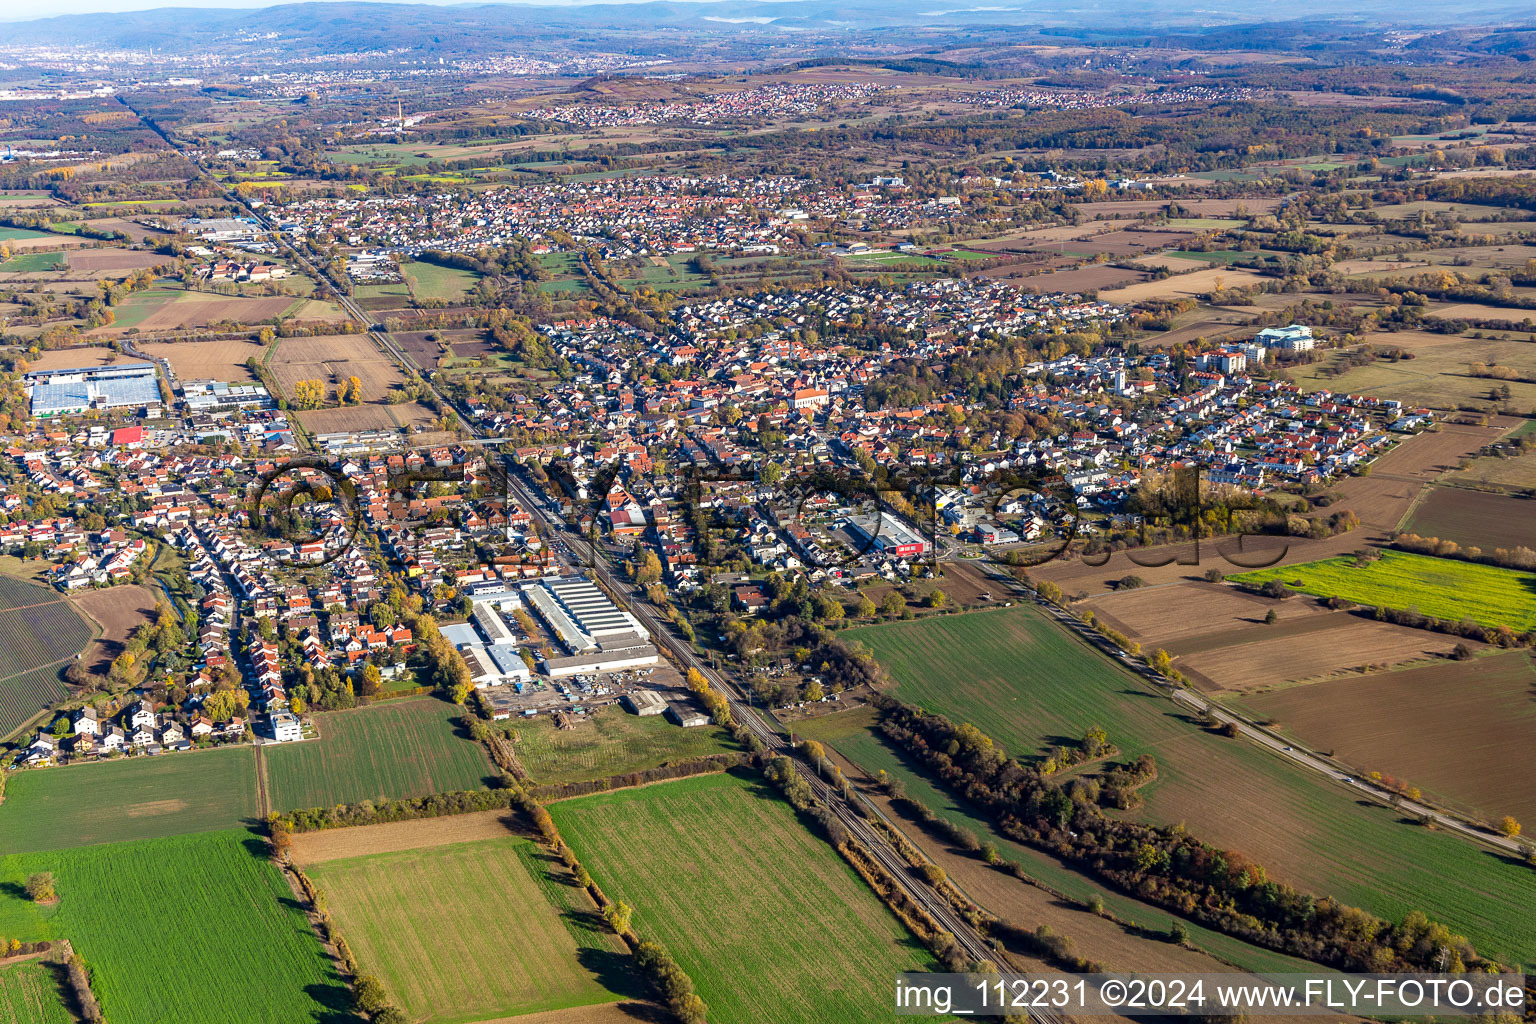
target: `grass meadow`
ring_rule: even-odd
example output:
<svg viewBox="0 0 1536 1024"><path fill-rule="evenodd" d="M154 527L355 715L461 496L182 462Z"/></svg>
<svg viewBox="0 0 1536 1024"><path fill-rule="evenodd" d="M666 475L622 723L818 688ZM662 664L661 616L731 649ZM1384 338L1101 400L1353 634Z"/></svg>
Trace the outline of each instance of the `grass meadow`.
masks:
<svg viewBox="0 0 1536 1024"><path fill-rule="evenodd" d="M415 280L415 292L418 298L456 302L462 300L467 291L475 285L481 275L469 270L441 266L424 262L411 262L402 267L403 274Z"/></svg>
<svg viewBox="0 0 1536 1024"><path fill-rule="evenodd" d="M616 1001L635 986L621 941L607 930L582 890L557 878L545 878L549 857L527 839L508 837L326 861L308 868L310 876L325 892L332 915L365 970L378 976L394 1000L413 1020L457 1024Z"/></svg>
<svg viewBox="0 0 1536 1024"><path fill-rule="evenodd" d="M0 857L0 934L25 940L68 939L91 969L93 988L111 1024L249 1024L254 1021L348 1021L349 994L277 869L266 859L265 844L245 831L228 831ZM51 907L28 902L21 889L27 877L38 870L54 873L60 901Z"/></svg>
<svg viewBox="0 0 1536 1024"><path fill-rule="evenodd" d="M1101 725L1126 758L1149 752L1156 758L1160 777L1141 791L1146 803L1137 815L1158 824L1185 823L1192 833L1218 847L1237 850L1266 866L1271 876L1320 895L1328 894L1392 920L1418 909L1468 937L1481 952L1513 963L1536 964L1536 918L1515 909L1536 902L1536 873L1458 839L1411 825L1388 808L1361 802L1357 794L1297 769L1255 745L1214 735L1128 672L1086 646L1031 606L854 629L845 634L866 644L895 679L898 697L957 721L972 723L994 738L1009 754L1029 761L1056 743L1077 740L1090 726Z"/></svg>
<svg viewBox="0 0 1536 1024"><path fill-rule="evenodd" d="M634 929L664 944L693 979L713 1024L838 1024L871 1020L876 1008L888 1006L891 977L899 971L931 969L932 959L829 845L812 835L783 800L763 784L726 773L554 803L548 807L568 842L611 899L621 899L635 906Z"/></svg>
<svg viewBox="0 0 1536 1024"><path fill-rule="evenodd" d="M240 827L258 818L253 747L241 745L218 749L116 759L107 761L18 772L9 777L4 801L0 803L0 851L22 853L146 839Z"/></svg>
<svg viewBox="0 0 1536 1024"><path fill-rule="evenodd" d="M557 784L591 780L655 767L669 762L721 752L729 748L724 731L714 726L683 729L661 716L636 717L615 706L601 709L571 730L558 729L550 715L515 723L512 730L516 737L515 752L535 782Z"/></svg>
<svg viewBox="0 0 1536 1024"><path fill-rule="evenodd" d="M414 797L440 792L480 788L493 771L482 747L461 734L452 720L459 712L456 706L434 699L422 699L315 715L319 739L268 747L264 753L273 810L279 812L372 800Z"/></svg>
<svg viewBox="0 0 1536 1024"><path fill-rule="evenodd" d="M34 273L62 269L65 265L65 255L61 252L36 252L18 254L0 264L0 272Z"/></svg>
<svg viewBox="0 0 1536 1024"><path fill-rule="evenodd" d="M1518 631L1536 628L1536 574L1419 554L1387 550L1378 559L1356 568L1354 556L1340 556L1316 562L1266 569L1228 577L1235 582L1257 585L1276 579L1292 589L1322 597L1335 596L1361 604L1398 609L1416 608L1424 614L1457 622L1469 618L1487 627L1506 625Z"/></svg>

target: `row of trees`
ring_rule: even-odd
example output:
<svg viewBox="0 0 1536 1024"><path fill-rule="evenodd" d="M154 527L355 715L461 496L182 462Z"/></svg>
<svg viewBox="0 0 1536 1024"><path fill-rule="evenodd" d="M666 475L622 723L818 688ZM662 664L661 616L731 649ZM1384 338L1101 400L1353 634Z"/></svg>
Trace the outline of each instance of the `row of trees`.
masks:
<svg viewBox="0 0 1536 1024"><path fill-rule="evenodd" d="M1046 850L1134 896L1253 943L1342 969L1377 971L1475 968L1485 965L1468 941L1415 911L1395 925L1327 898L1319 899L1267 878L1263 868L1234 852L1211 847L1181 828L1160 827L1110 817L1081 795L1049 782L1039 770L1008 757L974 726L958 725L885 696L877 699L883 736L992 817L1004 835ZM1450 964L1441 962L1442 950L1450 951Z"/></svg>
<svg viewBox="0 0 1536 1024"><path fill-rule="evenodd" d="M1522 545L1511 548L1496 548L1490 553L1476 546L1462 546L1456 542L1432 536L1422 536L1412 533L1403 533L1395 536L1391 542L1394 547L1411 552L1464 560L1526 571L1536 571L1536 550Z"/></svg>
<svg viewBox="0 0 1536 1024"><path fill-rule="evenodd" d="M461 655L442 634L435 620L429 614L416 614L409 620L418 649L417 654L424 664L423 670L417 673L423 685L432 686L454 703L465 704L473 688L470 672Z"/></svg>

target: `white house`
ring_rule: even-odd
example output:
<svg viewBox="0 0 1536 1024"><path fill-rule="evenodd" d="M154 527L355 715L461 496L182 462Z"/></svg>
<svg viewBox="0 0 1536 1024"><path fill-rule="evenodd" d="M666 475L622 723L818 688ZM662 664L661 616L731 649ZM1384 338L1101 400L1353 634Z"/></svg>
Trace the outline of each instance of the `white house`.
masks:
<svg viewBox="0 0 1536 1024"><path fill-rule="evenodd" d="M96 736L100 734L100 724L97 712L94 707L85 707L76 714L73 724L73 731L75 735L87 735Z"/></svg>
<svg viewBox="0 0 1536 1024"><path fill-rule="evenodd" d="M127 724L131 730L136 731L142 728L153 728L156 721L156 715L152 703L146 699L139 702L133 709L128 719Z"/></svg>
<svg viewBox="0 0 1536 1024"><path fill-rule="evenodd" d="M303 737L299 717L291 712L280 711L269 714L269 722L274 740L278 742L298 741Z"/></svg>

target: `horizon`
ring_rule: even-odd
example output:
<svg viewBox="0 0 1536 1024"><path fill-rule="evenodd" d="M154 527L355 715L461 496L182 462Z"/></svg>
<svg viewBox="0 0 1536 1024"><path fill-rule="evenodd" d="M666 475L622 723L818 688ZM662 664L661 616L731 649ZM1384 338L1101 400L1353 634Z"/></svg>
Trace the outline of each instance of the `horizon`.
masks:
<svg viewBox="0 0 1536 1024"><path fill-rule="evenodd" d="M161 0L57 0L49 14L38 14L34 12L13 13L11 3L0 4L0 25L39 21L61 16L80 15L137 13L161 10L252 10L301 4L350 2L354 0L203 0L199 2L178 3ZM618 4L643 4L654 0L355 0L355 2L411 6L455 7L513 6L579 7ZM725 0L676 0L680 2L704 4L719 3ZM760 0L765 3L784 3L792 0Z"/></svg>

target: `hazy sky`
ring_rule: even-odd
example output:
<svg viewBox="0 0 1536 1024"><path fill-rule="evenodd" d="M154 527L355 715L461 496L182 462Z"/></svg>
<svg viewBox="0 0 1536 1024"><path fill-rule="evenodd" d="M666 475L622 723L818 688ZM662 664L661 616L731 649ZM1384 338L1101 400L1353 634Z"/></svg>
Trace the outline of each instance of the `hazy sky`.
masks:
<svg viewBox="0 0 1536 1024"><path fill-rule="evenodd" d="M0 0L0 21L17 21L44 18L56 15L103 12L118 12L173 7L226 8L257 8L292 2L315 2L315 0L42 0ZM495 0L374 0L374 2L403 2L436 4L474 2L495 2ZM595 0L513 0L519 3L541 3L565 6L581 3L597 2ZM638 0L602 0L602 2L638 2Z"/></svg>

